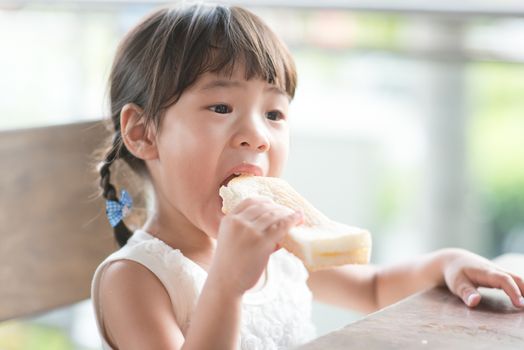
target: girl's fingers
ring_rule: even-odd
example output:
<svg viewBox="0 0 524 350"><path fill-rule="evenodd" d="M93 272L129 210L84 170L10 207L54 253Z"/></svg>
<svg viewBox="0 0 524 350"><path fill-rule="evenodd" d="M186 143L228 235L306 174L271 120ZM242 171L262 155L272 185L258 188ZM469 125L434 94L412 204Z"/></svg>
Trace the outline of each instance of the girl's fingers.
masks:
<svg viewBox="0 0 524 350"><path fill-rule="evenodd" d="M522 296L521 290L518 285L513 276L507 273L495 270L493 270L490 272L486 272L486 270L476 270L468 277L472 282L480 286L502 289L510 298L514 306L519 307L524 307L524 299Z"/></svg>
<svg viewBox="0 0 524 350"><path fill-rule="evenodd" d="M261 231L266 231L269 226L282 220L293 213L293 210L286 207L278 208L280 207L274 207L267 211L258 217L252 224Z"/></svg>
<svg viewBox="0 0 524 350"><path fill-rule="evenodd" d="M506 270L500 270L504 273L508 274L515 282L520 290L522 296L523 295L524 297L524 278L521 276L513 273Z"/></svg>
<svg viewBox="0 0 524 350"><path fill-rule="evenodd" d="M261 216L265 214L272 209L274 209L274 203L269 201L263 201L261 202L257 202L247 207L241 214L246 220L254 222L260 218Z"/></svg>
<svg viewBox="0 0 524 350"><path fill-rule="evenodd" d="M289 214L275 222L269 225L266 230L268 236L279 241L292 227L298 225L303 220L303 216L302 212L298 211L297 212L293 212Z"/></svg>
<svg viewBox="0 0 524 350"><path fill-rule="evenodd" d="M272 201L268 198L263 196L259 196L257 197L251 197L244 200L237 205L231 212L231 214L236 214L240 213L249 207L258 205L262 203L272 203Z"/></svg>
<svg viewBox="0 0 524 350"><path fill-rule="evenodd" d="M473 307L477 306L480 302L481 296L475 287L470 281L470 280L463 275L457 282L457 287L455 291L454 291L457 296L459 296L468 307Z"/></svg>
<svg viewBox="0 0 524 350"><path fill-rule="evenodd" d="M519 303L521 307L524 307L524 278L521 276L517 275L513 273L508 272L508 273L515 282L519 288L521 293L521 297L519 299Z"/></svg>
<svg viewBox="0 0 524 350"><path fill-rule="evenodd" d="M276 221L280 218L284 216L283 215L274 210L268 210L270 211L266 211L259 216L253 221L253 225L258 228L261 230L259 231L264 231L269 225Z"/></svg>

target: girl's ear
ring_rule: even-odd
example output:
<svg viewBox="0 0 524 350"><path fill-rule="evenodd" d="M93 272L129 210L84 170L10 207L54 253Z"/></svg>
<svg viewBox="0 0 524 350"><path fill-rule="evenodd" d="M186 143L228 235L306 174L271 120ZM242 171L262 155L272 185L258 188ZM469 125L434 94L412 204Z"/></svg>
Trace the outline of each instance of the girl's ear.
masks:
<svg viewBox="0 0 524 350"><path fill-rule="evenodd" d="M134 104L128 102L122 109L120 115L120 122L122 139L129 152L138 158L145 160L150 160L158 158L158 153L156 139L156 134L152 127L146 128L144 120L141 116L142 112L141 108Z"/></svg>

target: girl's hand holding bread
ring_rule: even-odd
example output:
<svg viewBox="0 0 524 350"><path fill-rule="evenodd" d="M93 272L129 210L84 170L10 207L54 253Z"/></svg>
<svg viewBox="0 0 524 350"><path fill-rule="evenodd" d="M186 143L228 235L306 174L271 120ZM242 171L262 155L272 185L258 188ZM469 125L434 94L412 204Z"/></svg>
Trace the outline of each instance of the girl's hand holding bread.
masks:
<svg viewBox="0 0 524 350"><path fill-rule="evenodd" d="M224 292L239 296L254 286L261 276L267 264L270 255L278 248L279 244L292 227L302 222L302 213L275 203L268 198L260 197L254 197L244 200L222 219L218 233L216 254L209 275L214 277Z"/></svg>

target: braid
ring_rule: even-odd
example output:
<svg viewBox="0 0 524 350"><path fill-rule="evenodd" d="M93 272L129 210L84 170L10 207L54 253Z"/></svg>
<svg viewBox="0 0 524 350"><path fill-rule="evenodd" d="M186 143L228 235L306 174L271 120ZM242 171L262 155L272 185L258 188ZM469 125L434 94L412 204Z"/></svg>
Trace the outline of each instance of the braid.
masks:
<svg viewBox="0 0 524 350"><path fill-rule="evenodd" d="M113 138L113 143L103 162L101 162L99 171L101 176L100 185L103 191L103 197L108 200L118 201L117 192L114 186L110 182L110 167L116 159L118 159L120 147L120 132L116 131ZM121 247L125 245L132 234L132 233L122 220L113 228L115 238L119 245Z"/></svg>

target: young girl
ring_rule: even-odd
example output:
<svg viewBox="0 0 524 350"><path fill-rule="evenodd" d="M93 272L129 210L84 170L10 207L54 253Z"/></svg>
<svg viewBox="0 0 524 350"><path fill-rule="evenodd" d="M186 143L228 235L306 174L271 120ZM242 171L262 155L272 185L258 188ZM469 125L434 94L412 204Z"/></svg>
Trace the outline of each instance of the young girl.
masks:
<svg viewBox="0 0 524 350"><path fill-rule="evenodd" d="M147 17L126 36L118 49L110 77L111 116L114 129L112 144L99 168L108 217L121 248L106 259L98 268L93 279L92 296L104 349L276 349L294 347L316 336L309 316L312 298L344 307L367 312L379 309L413 293L437 285L446 285L471 308L481 301L476 286L503 288L515 306L524 306L522 278L502 270L487 260L463 250L443 249L406 263L384 268L369 266L346 266L309 273L297 258L279 247L279 243L292 226L300 224L303 215L259 197L246 200L228 215L222 214L219 190L234 174L245 173L261 176L280 176L289 150L288 107L296 88L295 66L288 49L258 17L241 8L215 5L193 5L158 10ZM110 167L119 159L123 160L150 185L154 193L154 210L141 229L131 232L122 220L131 207L132 200L124 189L118 195L110 180Z"/></svg>

